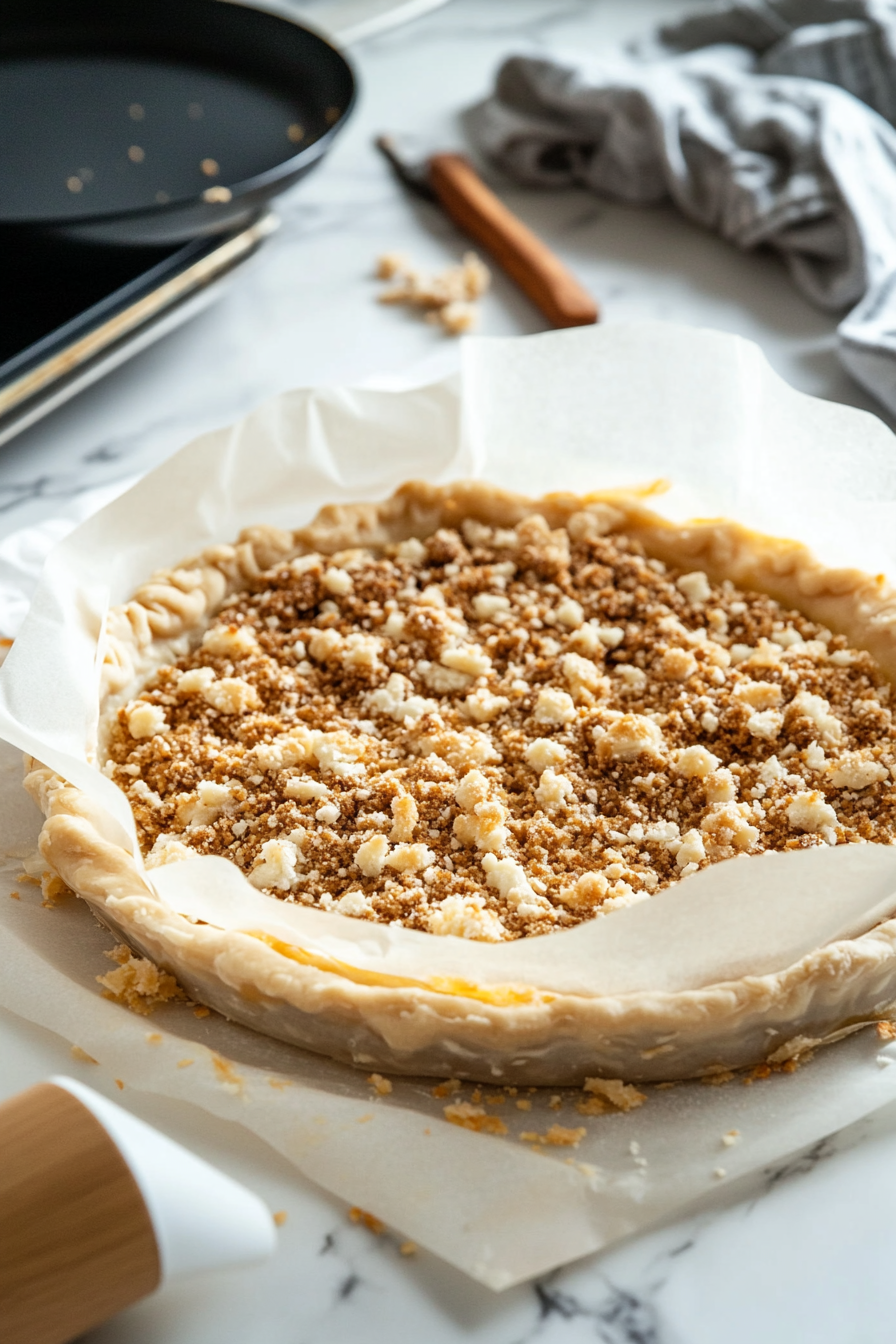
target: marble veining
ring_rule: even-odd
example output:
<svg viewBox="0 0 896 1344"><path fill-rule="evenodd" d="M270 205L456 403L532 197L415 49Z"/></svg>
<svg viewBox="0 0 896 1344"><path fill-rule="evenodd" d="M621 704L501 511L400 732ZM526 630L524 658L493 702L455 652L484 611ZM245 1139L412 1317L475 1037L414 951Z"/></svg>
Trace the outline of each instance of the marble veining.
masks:
<svg viewBox="0 0 896 1344"><path fill-rule="evenodd" d="M585 1344L756 1344L812 1340L814 1344L890 1344L896 1297L892 1268L892 1210L896 1203L896 1108L890 1107L783 1163L718 1192L691 1216L498 1296L422 1252L403 1256L397 1232L375 1236L254 1137L185 1105L116 1091L111 1079L72 1059L64 1042L8 1015L0 1018L0 1096L56 1071L81 1076L249 1184L287 1217L278 1255L268 1264L173 1287L90 1334L90 1344L389 1344L411 1338L434 1344ZM456 346L416 315L377 305L372 261L382 250L404 249L423 264L441 266L458 258L466 245L446 219L398 189L369 143L379 130L414 131L425 146L450 147L462 141L461 110L483 95L498 61L512 50L589 49L642 32L656 20L695 7L677 0L456 0L413 23L358 45L353 53L362 87L358 113L330 159L278 205L281 229L233 281L217 304L0 450L0 538L45 520L77 517L81 496L147 469L197 433L228 423L291 385L354 382L415 368L443 372L456 360ZM630 210L576 193L525 193L487 174L507 201L562 254L599 298L607 323L640 317L672 319L736 332L761 343L774 367L801 390L875 411L875 405L843 374L834 357L834 322L798 296L774 256L742 254L666 209ZM540 330L540 315L499 275L482 307L482 332L502 335Z"/></svg>

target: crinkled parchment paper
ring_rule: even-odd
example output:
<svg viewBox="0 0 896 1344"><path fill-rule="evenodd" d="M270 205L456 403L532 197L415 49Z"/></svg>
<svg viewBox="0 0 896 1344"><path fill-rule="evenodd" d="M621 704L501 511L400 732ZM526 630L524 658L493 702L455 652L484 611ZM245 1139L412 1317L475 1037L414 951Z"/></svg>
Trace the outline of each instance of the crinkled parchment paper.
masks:
<svg viewBox="0 0 896 1344"><path fill-rule="evenodd" d="M460 378L405 392L324 389L286 393L233 428L198 439L78 528L51 552L30 612L0 677L0 733L96 796L132 836L132 817L123 796L88 764L85 753L96 722L97 639L107 604L124 600L148 574L260 521L291 527L308 521L323 502L381 498L411 476L446 481L473 474L531 494L669 479L676 483L661 505L670 516L724 513L763 530L807 539L827 561L896 572L896 440L874 416L797 394L771 372L757 348L739 338L658 324L631 325L465 344ZM101 954L112 942L80 902L44 909L37 888L16 878L36 839L40 819L21 790L19 758L6 748L0 761L6 867L0 878L0 1004L69 1038L129 1085L187 1099L256 1131L323 1186L372 1212L488 1285L498 1289L606 1245L734 1178L835 1130L896 1096L896 1073L872 1028L823 1051L795 1072L753 1081L646 1089L647 1102L628 1114L581 1115L582 1093L524 1093L495 1104L496 1090L484 1088L481 1104L507 1127L506 1135L475 1133L445 1122L444 1105L474 1098L472 1084L448 1097L433 1097L433 1082L394 1079L391 1093L381 1097L361 1074L174 1003L143 1019L102 998L94 977L111 968ZM542 941L495 947L438 939L439 957L469 978L520 980L537 960L554 984L579 983L590 963L618 990L646 973L660 984L705 983L761 955L763 970L794 960L794 951L864 927L896 904L896 851L868 849L796 855L792 873L768 858L738 862L739 892L714 869L680 888L677 913L661 898ZM358 964L392 965L428 935L360 926L359 922L271 904L270 919ZM207 906L215 886L197 876L208 859L160 871L177 879L162 894L183 910ZM265 901L239 878L221 899L221 917L241 927L243 898ZM772 944L763 911L782 880L795 892ZM712 931L689 965L671 967L664 948L688 943L696 926ZM538 1143L554 1126L576 1146ZM836 885L808 867L821 863L837 871ZM764 873L754 888L740 875Z"/></svg>

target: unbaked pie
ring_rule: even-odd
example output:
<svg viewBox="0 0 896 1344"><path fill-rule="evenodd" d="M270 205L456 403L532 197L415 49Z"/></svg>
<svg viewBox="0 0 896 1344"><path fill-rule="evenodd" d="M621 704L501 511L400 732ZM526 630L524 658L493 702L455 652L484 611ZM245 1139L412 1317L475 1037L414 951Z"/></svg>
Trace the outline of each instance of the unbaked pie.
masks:
<svg viewBox="0 0 896 1344"><path fill-rule="evenodd" d="M475 482L440 488L411 483L383 504L328 508L292 535L261 527L153 579L109 619L98 763L130 799L146 870L206 854L228 859L272 900L440 936L497 943L546 936L644 900L711 863L770 850L896 841L896 729L888 705L896 661L894 596L879 578L822 568L800 544L762 537L726 521L673 526L627 495L527 500ZM896 921L814 953L783 972L676 994L562 995L528 984L503 991L420 978L377 977L253 934L190 921L160 904L135 859L106 839L85 796L39 767L27 779L48 817L40 845L52 868L132 945L172 971L198 999L267 1033L368 1066L520 1082L568 1083L597 1072L634 1079L679 1077L758 1062L793 1036L821 1038L882 1014L896 997Z"/></svg>

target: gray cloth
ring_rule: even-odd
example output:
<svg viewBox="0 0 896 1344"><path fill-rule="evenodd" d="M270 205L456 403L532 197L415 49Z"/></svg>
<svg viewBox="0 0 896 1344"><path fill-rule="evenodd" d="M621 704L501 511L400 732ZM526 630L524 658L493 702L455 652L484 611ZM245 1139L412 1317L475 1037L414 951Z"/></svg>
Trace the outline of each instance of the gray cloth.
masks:
<svg viewBox="0 0 896 1344"><path fill-rule="evenodd" d="M595 60L511 57L500 68L494 94L471 113L469 125L480 148L518 182L539 187L579 186L633 205L672 200L684 214L746 250L766 243L781 252L799 289L815 304L844 316L838 328L840 359L849 372L896 416L896 129L896 0L746 0L663 27L636 51L617 51Z"/></svg>

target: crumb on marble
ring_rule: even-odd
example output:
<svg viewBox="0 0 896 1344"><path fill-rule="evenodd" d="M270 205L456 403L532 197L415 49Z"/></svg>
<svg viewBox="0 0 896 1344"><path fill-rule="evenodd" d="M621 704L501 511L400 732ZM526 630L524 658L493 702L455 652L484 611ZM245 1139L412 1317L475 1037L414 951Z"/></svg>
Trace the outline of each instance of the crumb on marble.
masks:
<svg viewBox="0 0 896 1344"><path fill-rule="evenodd" d="M385 1229L384 1222L371 1213L353 1205L348 1211L348 1216L351 1222L362 1225L373 1234L378 1236L382 1234Z"/></svg>
<svg viewBox="0 0 896 1344"><path fill-rule="evenodd" d="M440 326L449 335L460 335L469 331L477 324L478 314L475 303L487 290L491 282L491 272L474 251L466 252L461 262L433 275L417 267L403 254L394 252L381 255L376 266L376 279L396 282L378 295L379 302L388 305L402 305L425 310L427 320Z"/></svg>

